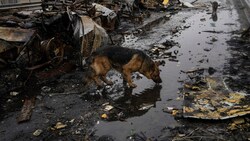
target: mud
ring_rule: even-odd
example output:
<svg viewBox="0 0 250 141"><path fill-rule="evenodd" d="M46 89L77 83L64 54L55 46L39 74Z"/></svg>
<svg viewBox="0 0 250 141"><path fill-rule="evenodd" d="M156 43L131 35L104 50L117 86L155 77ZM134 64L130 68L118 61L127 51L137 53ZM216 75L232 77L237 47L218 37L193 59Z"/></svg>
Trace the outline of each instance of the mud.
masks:
<svg viewBox="0 0 250 141"><path fill-rule="evenodd" d="M159 85L137 73L133 74L133 78L138 87L134 89L126 88L122 83L121 75L115 71L111 71L108 75L108 78L115 82L113 86L106 86L98 90L94 85L86 87L82 83L82 78L84 73L80 67L77 67L71 71L59 76L55 76L49 79L44 79L30 78L27 82L27 77L31 74L18 69L12 70L6 70L1 72L1 91L5 93L0 95L1 105L1 113L0 140L113 140L117 141L132 140L228 140L248 140L250 135L249 128L249 116L243 116L244 123L240 124L233 131L229 127L234 121L230 119L221 121L189 119L185 119L181 117L175 117L171 114L164 112L163 108L172 107L178 109L182 109L183 97L181 90L183 87L183 83L188 77L185 72L195 69L200 68L207 70L206 75L218 77L224 77L230 88L234 91L243 91L249 94L249 40L240 38L240 34L243 28L246 28L250 24L240 19L245 19L244 14L239 14L239 8L229 1L222 1L219 6L217 12L217 21L211 17L212 8L208 1L197 2L193 3L199 7L194 9L190 8L184 9L175 14L164 11L159 14L170 17L156 24L152 23L145 28L138 26L138 29L130 28L133 33L126 36L120 44L123 46L142 49L155 59L165 61L165 66L160 66L163 83ZM28 97L36 97L36 103L30 121L18 124L16 120L22 106L23 100ZM112 105L113 109L109 111L104 111L105 104ZM54 128L59 121L66 127L60 129ZM155 47L161 50L157 55L150 50ZM43 130L37 137L32 134L38 129ZM22 83L26 84L25 91L20 87ZM10 92L17 92L17 95L10 95ZM101 118L104 113L108 116L105 118Z"/></svg>

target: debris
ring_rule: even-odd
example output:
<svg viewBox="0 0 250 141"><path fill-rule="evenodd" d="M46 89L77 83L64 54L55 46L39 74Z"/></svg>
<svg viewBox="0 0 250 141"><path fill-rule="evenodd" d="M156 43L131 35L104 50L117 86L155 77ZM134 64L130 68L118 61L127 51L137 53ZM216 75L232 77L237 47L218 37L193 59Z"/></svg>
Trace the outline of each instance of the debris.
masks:
<svg viewBox="0 0 250 141"><path fill-rule="evenodd" d="M15 92L10 92L10 95L12 96L16 96L20 93L18 92L17 92L13 91Z"/></svg>
<svg viewBox="0 0 250 141"><path fill-rule="evenodd" d="M30 99L25 99L24 102L21 112L17 118L17 122L19 123L24 122L30 120L32 113L32 109L34 108L35 104L35 99L34 97Z"/></svg>
<svg viewBox="0 0 250 141"><path fill-rule="evenodd" d="M211 40L211 42L215 42L219 40L213 37Z"/></svg>
<svg viewBox="0 0 250 141"><path fill-rule="evenodd" d="M101 118L106 119L108 118L108 115L107 114L103 114L102 113Z"/></svg>
<svg viewBox="0 0 250 141"><path fill-rule="evenodd" d="M176 100L178 100L178 101L182 99L181 97L177 97Z"/></svg>
<svg viewBox="0 0 250 141"><path fill-rule="evenodd" d="M2 60L1 62L7 63L14 62L20 65L20 67L22 63L22 67L24 65L33 63L37 61L36 59L32 59L35 55L36 54L32 54L27 51L28 49L26 48L29 48L29 50L34 50L38 47L34 45L37 43L38 39L36 35L37 35L35 30L28 29L24 29L8 27L0 27L0 60ZM10 60L11 61L6 61L6 60Z"/></svg>
<svg viewBox="0 0 250 141"><path fill-rule="evenodd" d="M154 104L142 104L142 107L137 110L147 110L151 108L152 107L154 107Z"/></svg>
<svg viewBox="0 0 250 141"><path fill-rule="evenodd" d="M185 87L189 89L190 90L185 90L184 101L183 112L183 116L187 118L214 119L212 120L226 119L241 116L248 114L250 114L250 108L246 101L248 95L244 94L245 93L234 92L230 91L223 80L219 78L211 77L205 77L206 85L197 89L193 90L191 86Z"/></svg>
<svg viewBox="0 0 250 141"><path fill-rule="evenodd" d="M117 14L115 13L116 12L106 7L96 3L92 3L92 4L96 9L99 13L100 11L102 15L102 24L101 22L102 28L103 26L106 30L110 31L113 31L115 29L115 25L117 20Z"/></svg>
<svg viewBox="0 0 250 141"><path fill-rule="evenodd" d="M201 18L200 21L204 22L205 20L206 22L206 18Z"/></svg>
<svg viewBox="0 0 250 141"><path fill-rule="evenodd" d="M185 88L193 90L198 90L196 91L202 90L197 86L195 86L191 84L186 83L184 84L184 88Z"/></svg>
<svg viewBox="0 0 250 141"><path fill-rule="evenodd" d="M203 50L208 52L212 50L211 48L203 48L205 49Z"/></svg>
<svg viewBox="0 0 250 141"><path fill-rule="evenodd" d="M242 129L243 129L245 125L247 129L248 127L249 129L249 124L243 124L245 123L245 119L241 117L236 118L232 119L232 124L231 122L227 128L230 130L235 130L239 128Z"/></svg>
<svg viewBox="0 0 250 141"><path fill-rule="evenodd" d="M42 92L46 93L51 91L51 88L47 86L44 86L41 88Z"/></svg>
<svg viewBox="0 0 250 141"><path fill-rule="evenodd" d="M177 110L172 110L172 115L175 116L180 112Z"/></svg>
<svg viewBox="0 0 250 141"><path fill-rule="evenodd" d="M63 122L57 122L55 126L53 127L56 129L61 129L66 127L68 125L61 123Z"/></svg>
<svg viewBox="0 0 250 141"><path fill-rule="evenodd" d="M165 8L166 8L169 2L169 0L163 0L162 4L163 4Z"/></svg>
<svg viewBox="0 0 250 141"><path fill-rule="evenodd" d="M189 70L184 73L193 73L197 72L204 71L204 68L197 68L195 69Z"/></svg>
<svg viewBox="0 0 250 141"><path fill-rule="evenodd" d="M104 111L109 111L113 109L114 107L110 105L106 105L104 109Z"/></svg>
<svg viewBox="0 0 250 141"><path fill-rule="evenodd" d="M169 61L175 62L179 62L180 61L172 58L170 58Z"/></svg>
<svg viewBox="0 0 250 141"><path fill-rule="evenodd" d="M187 2L184 2L182 3L183 7L192 8L194 7L191 3Z"/></svg>
<svg viewBox="0 0 250 141"><path fill-rule="evenodd" d="M245 119L241 117L240 118L236 118L232 119L235 124L241 124L245 123Z"/></svg>
<svg viewBox="0 0 250 141"><path fill-rule="evenodd" d="M214 31L207 30L206 31L202 31L202 32L215 33L220 34L225 32L223 31L218 31L212 30Z"/></svg>
<svg viewBox="0 0 250 141"><path fill-rule="evenodd" d="M209 75L213 75L217 70L212 67L209 67L208 70Z"/></svg>
<svg viewBox="0 0 250 141"><path fill-rule="evenodd" d="M68 122L72 123L76 120L74 119L73 119Z"/></svg>
<svg viewBox="0 0 250 141"><path fill-rule="evenodd" d="M171 114L174 116L175 116L179 113L181 113L178 111L180 110L173 107L166 107L168 108L164 108L163 111L164 112Z"/></svg>
<svg viewBox="0 0 250 141"><path fill-rule="evenodd" d="M246 30L241 33L241 37L244 38L248 38L249 40L250 34L250 25Z"/></svg>
<svg viewBox="0 0 250 141"><path fill-rule="evenodd" d="M32 39L32 36L33 38L36 32L35 30L27 29L14 28L6 27L0 27L0 33L1 31L0 38L1 39L2 39L6 41L17 42L22 42L26 43L23 45L26 45L29 41L30 43L30 39Z"/></svg>
<svg viewBox="0 0 250 141"><path fill-rule="evenodd" d="M75 65L74 65L70 63L66 62L64 63L60 66L56 68L53 68L53 69L46 72L41 72L37 73L37 75L36 76L40 79L47 79L53 77L59 76L68 72L69 72L74 69Z"/></svg>
<svg viewBox="0 0 250 141"><path fill-rule="evenodd" d="M58 66L63 60L65 50L67 47L67 45L57 38L53 37L53 38L46 40L42 41L41 44L41 50L42 50L44 55L45 55L47 60L52 62L49 63L55 66ZM43 66L42 64L41 68Z"/></svg>
<svg viewBox="0 0 250 141"><path fill-rule="evenodd" d="M86 57L88 56L94 51L98 48L102 46L100 45L105 45L108 41L108 35L105 30L105 29L93 21L90 17L86 16L81 16L79 17L82 24L83 28L84 33L78 37L76 38L82 38L81 47L81 52L84 57Z"/></svg>
<svg viewBox="0 0 250 141"><path fill-rule="evenodd" d="M32 133L34 134L32 135L36 136L40 136L43 131L44 130L38 129Z"/></svg>

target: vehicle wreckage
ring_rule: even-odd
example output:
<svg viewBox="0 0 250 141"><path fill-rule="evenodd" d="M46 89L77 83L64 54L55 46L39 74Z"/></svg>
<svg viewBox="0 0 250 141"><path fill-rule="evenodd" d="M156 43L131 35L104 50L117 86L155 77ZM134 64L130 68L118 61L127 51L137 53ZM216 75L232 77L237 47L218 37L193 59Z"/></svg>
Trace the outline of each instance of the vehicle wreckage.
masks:
<svg viewBox="0 0 250 141"><path fill-rule="evenodd" d="M112 39L113 32L118 28L122 21L122 19L127 19L134 24L141 24L146 17L151 15L147 12L143 12L139 9L162 9L167 7L168 1L159 2L154 0L143 2L145 1L118 1L114 2L108 1L103 1L96 3L87 0L79 1L61 1L45 0L41 2L35 2L11 4L4 4L0 5L0 10L3 14L0 18L1 35L0 36L1 41L0 56L0 67L3 68L12 64L24 67L29 67L29 69L35 69L48 64L58 65L70 54L74 54L74 59L79 61L88 56L96 49L109 42L115 44ZM122 36L124 31L118 31ZM179 3L178 1L170 3L172 4Z"/></svg>

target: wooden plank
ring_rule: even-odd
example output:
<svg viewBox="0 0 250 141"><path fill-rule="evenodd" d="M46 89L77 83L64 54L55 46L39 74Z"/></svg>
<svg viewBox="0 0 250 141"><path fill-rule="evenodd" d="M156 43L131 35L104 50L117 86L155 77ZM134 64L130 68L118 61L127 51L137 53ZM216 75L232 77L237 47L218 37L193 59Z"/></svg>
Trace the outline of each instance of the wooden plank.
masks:
<svg viewBox="0 0 250 141"><path fill-rule="evenodd" d="M27 121L29 121L31 117L33 108L34 108L35 104L35 99L34 97L30 99L25 99L22 109L18 117L17 118L17 122L19 123Z"/></svg>

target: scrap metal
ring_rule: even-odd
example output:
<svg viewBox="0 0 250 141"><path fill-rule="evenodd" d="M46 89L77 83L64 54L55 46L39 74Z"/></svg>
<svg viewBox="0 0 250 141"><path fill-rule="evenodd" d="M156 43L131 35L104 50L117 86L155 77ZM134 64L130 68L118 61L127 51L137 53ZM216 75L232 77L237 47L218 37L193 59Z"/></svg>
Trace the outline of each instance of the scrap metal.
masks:
<svg viewBox="0 0 250 141"><path fill-rule="evenodd" d="M9 28L11 27L0 27L0 35L1 43L0 50L1 50L0 54L0 58L4 60L7 59L6 61L11 58L10 57L6 57L6 52L14 48L16 53L13 54L13 51L12 54L13 56L11 57L12 61L13 61L17 62L22 56L23 54L28 53L28 63L32 63L30 62L32 61L30 57L31 57L28 50L31 50L35 48L36 47L31 47L31 45L37 36L36 35L36 31L31 29Z"/></svg>
<svg viewBox="0 0 250 141"><path fill-rule="evenodd" d="M157 0L143 1L118 1L114 2L110 1L103 1L99 3L93 3L88 0L75 1L73 0L66 1L42 0L42 2L19 3L13 4L4 4L0 6L0 11L6 13L7 9L38 6L43 10L37 11L20 11L23 9L17 9L13 11L9 11L9 15L5 14L0 17L0 23L2 27L0 27L0 38L5 41L1 41L0 58L1 65L9 62L3 57L2 53L12 48L17 48L16 56L14 61L29 62L24 64L38 65L29 68L32 69L57 61L57 65L61 63L65 54L64 45L51 38L55 37L60 41L66 40L81 54L80 57L88 57L95 49L100 47L108 42L108 38L113 43L111 36L112 32L120 22L120 17L125 17L130 18L133 23L142 23L145 15L135 10L136 8L135 4L142 3L145 7L149 8L153 6L163 6L163 4L156 1ZM45 54L45 61L50 61L39 65L34 63L43 60ZM72 38L71 33L75 36ZM60 37L56 36L60 33ZM19 45L21 41L23 45ZM71 34L64 34L69 32ZM13 26L11 27L5 27L7 26ZM110 33L110 36L106 33ZM49 55L53 54L53 56ZM58 27L60 28L53 28ZM21 29L26 28L28 29Z"/></svg>

